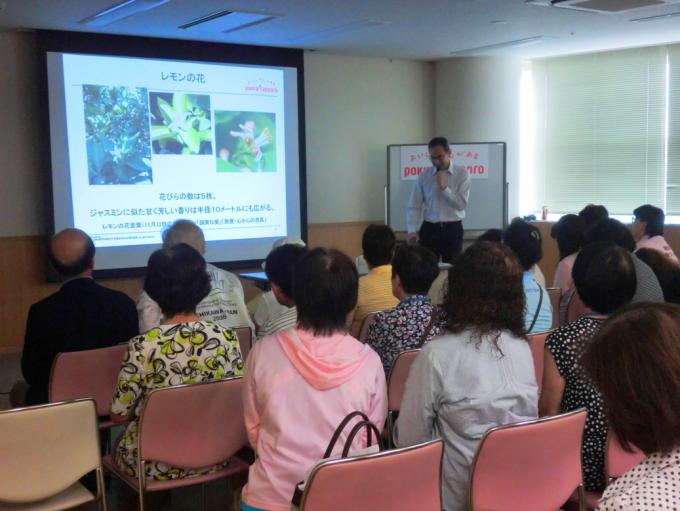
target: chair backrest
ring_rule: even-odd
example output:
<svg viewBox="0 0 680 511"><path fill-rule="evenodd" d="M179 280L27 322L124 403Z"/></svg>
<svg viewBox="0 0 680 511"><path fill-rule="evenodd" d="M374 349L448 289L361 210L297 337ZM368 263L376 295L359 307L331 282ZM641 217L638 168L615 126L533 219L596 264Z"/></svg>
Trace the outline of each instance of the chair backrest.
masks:
<svg viewBox="0 0 680 511"><path fill-rule="evenodd" d="M388 376L388 409L392 411L399 411L403 395L405 390L406 380L413 362L421 349L414 349L401 352L394 360Z"/></svg>
<svg viewBox="0 0 680 511"><path fill-rule="evenodd" d="M550 332L537 332L539 333L528 334L527 337L528 338L535 370L536 381L538 388L539 396L542 390L542 384L544 368L544 353L545 341Z"/></svg>
<svg viewBox="0 0 680 511"><path fill-rule="evenodd" d="M572 295L567 307L567 321L570 322L574 321L578 319L582 316L593 311L583 303L578 294L579 293L575 291Z"/></svg>
<svg viewBox="0 0 680 511"><path fill-rule="evenodd" d="M358 340L363 343L365 343L368 332L370 325L374 322L376 314L381 311L375 311L370 313L365 316L362 323Z"/></svg>
<svg viewBox="0 0 680 511"><path fill-rule="evenodd" d="M300 511L345 511L349 509L356 511L408 509L417 509L421 511L441 511L441 468L443 449L443 441L439 439L406 448L392 450L372 455L328 461L318 465L313 469L307 482L300 507Z"/></svg>
<svg viewBox="0 0 680 511"><path fill-rule="evenodd" d="M635 447L633 454L624 450L615 434L609 432L607 440L607 446L605 454L605 475L607 480L615 479L620 477L646 458L646 455L641 451Z"/></svg>
<svg viewBox="0 0 680 511"><path fill-rule="evenodd" d="M84 475L100 466L99 442L95 404L92 399L83 399L75 401L0 411L0 501L13 503L32 502L53 496L75 483Z"/></svg>
<svg viewBox="0 0 680 511"><path fill-rule="evenodd" d="M470 510L475 511L509 511L513 510L538 511L558 509L582 483L581 462L582 436L586 418L585 408L566 414L490 429L483 437L478 447L471 470L470 497Z"/></svg>
<svg viewBox="0 0 680 511"><path fill-rule="evenodd" d="M241 394L242 377L235 377L227 379L161 388L151 391L146 399L139 421L139 449L141 458L145 461L159 461L172 466L190 469L197 469L217 464L226 460L247 443Z"/></svg>
<svg viewBox="0 0 680 511"><path fill-rule="evenodd" d="M252 329L248 326L241 327L232 328L238 339L243 361L245 361L247 357L252 346Z"/></svg>
<svg viewBox="0 0 680 511"><path fill-rule="evenodd" d="M90 397L94 399L97 407L97 416L109 416L109 411L121 366L128 347L127 342L109 347L89 350L58 353L54 361L50 377L49 394L49 402L55 402Z"/></svg>
<svg viewBox="0 0 680 511"><path fill-rule="evenodd" d="M547 290L550 300L552 308L552 328L554 329L560 327L560 321L559 306L562 293L561 288L547 288Z"/></svg>

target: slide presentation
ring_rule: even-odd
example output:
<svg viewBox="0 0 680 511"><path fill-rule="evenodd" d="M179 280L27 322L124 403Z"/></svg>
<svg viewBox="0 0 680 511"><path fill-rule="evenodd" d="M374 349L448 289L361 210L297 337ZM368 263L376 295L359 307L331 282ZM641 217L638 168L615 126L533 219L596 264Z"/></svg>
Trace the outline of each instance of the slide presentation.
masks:
<svg viewBox="0 0 680 511"><path fill-rule="evenodd" d="M238 261L265 258L275 238L300 234L300 222L297 87L295 69L47 52L55 230L74 225L92 236L98 251L97 268L144 267L152 246L160 244L162 230L178 218L191 219L203 229L208 245L208 261Z"/></svg>

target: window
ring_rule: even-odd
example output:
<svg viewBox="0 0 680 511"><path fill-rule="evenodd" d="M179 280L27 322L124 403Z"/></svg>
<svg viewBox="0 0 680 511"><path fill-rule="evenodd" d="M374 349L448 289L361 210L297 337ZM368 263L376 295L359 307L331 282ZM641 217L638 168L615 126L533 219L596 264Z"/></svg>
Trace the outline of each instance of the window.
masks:
<svg viewBox="0 0 680 511"><path fill-rule="evenodd" d="M680 215L680 45L669 47L656 47L537 60L526 63L522 72L520 173L521 191L521 214L534 213L545 205L551 213L575 213L588 203L603 204L614 214L629 216L633 209L648 202L664 209L668 215Z"/></svg>

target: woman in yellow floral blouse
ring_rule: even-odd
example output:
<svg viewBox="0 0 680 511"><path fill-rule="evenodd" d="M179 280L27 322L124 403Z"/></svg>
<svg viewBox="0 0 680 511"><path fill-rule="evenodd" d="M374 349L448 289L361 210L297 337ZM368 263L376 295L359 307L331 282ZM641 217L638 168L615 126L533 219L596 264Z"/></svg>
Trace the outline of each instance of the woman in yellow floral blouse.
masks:
<svg viewBox="0 0 680 511"><path fill-rule="evenodd" d="M233 332L215 323L200 320L195 311L196 306L211 290L204 259L196 250L183 243L172 247L154 252L149 259L144 289L161 307L164 318L161 325L131 339L120 372L111 407L111 419L117 422L130 421L118 442L115 453L115 461L129 476L137 476L137 449L138 419L145 396L155 388L194 383L242 375L243 362L237 338ZM162 462L147 463L146 476L161 480L185 477L214 470L215 466L198 471L169 467Z"/></svg>

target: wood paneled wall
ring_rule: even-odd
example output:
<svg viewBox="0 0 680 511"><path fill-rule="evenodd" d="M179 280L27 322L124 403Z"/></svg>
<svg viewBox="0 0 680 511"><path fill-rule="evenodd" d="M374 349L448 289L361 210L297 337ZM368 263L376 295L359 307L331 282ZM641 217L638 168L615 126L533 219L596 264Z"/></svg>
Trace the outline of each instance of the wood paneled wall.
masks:
<svg viewBox="0 0 680 511"><path fill-rule="evenodd" d="M21 351L25 330L25 322L30 305L42 299L57 290L60 285L47 283L45 279L46 250L44 237L35 236L0 238L0 324L4 325L0 333L0 353ZM365 227L371 222L351 222L331 224L309 224L309 243L311 247L320 246L341 249L353 258L361 253L361 236ZM103 285L124 292L134 299L138 296L142 286L142 278L129 278L127 279L110 279L98 281ZM247 301L260 292L248 282L244 282L244 289Z"/></svg>
<svg viewBox="0 0 680 511"><path fill-rule="evenodd" d="M0 332L0 353L20 351L22 347L27 313L31 304L40 300L58 289L58 284L45 283L45 240L38 236L0 238L0 321L4 328ZM364 230L372 222L346 222L348 223L309 224L309 247L322 246L342 250L352 258L361 254L361 237ZM543 236L544 257L539 265L545 276L547 284L551 285L558 260L558 252L556 243L550 236L551 222L536 222ZM101 280L102 285L124 292L134 299L138 296L142 285L141 278ZM680 255L680 226L668 226L665 231L665 237L676 253ZM247 301L252 299L259 291L248 282L243 282Z"/></svg>

